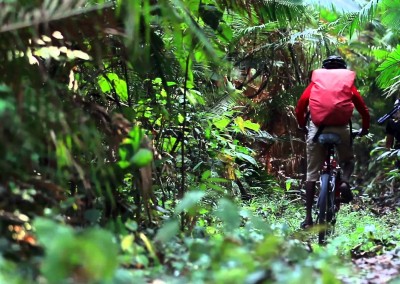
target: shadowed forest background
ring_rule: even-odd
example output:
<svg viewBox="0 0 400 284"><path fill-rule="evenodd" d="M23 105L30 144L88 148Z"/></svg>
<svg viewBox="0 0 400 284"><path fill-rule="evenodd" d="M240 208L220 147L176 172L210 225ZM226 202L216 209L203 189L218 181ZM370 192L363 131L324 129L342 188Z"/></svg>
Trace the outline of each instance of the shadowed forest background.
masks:
<svg viewBox="0 0 400 284"><path fill-rule="evenodd" d="M395 166L399 151L384 149L385 125L376 124L377 119L392 109L400 87L400 0L349 1L285 0L125 0L103 1L59 0L2 0L0 7L0 283L367 283L388 283L400 274L400 260L397 247L400 241L399 210L399 173ZM304 213L305 146L303 133L298 130L293 111L297 101L310 79L311 70L321 67L321 61L331 54L341 55L357 74L356 85L370 110L372 123L369 135L354 142L357 162L352 184L356 197L354 203L341 207L335 233L323 247L316 243L316 232L299 230L299 225ZM352 128L359 129L359 117L355 114Z"/></svg>

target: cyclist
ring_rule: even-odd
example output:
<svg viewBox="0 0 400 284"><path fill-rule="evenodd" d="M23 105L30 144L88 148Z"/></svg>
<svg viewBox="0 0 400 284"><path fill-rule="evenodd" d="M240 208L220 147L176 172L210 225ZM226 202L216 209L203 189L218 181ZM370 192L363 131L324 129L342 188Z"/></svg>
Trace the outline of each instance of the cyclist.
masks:
<svg viewBox="0 0 400 284"><path fill-rule="evenodd" d="M388 121L386 125L386 148L389 149L393 148L398 149L400 148L400 111L396 111ZM395 102L394 107L396 108L400 104L400 100L398 98Z"/></svg>
<svg viewBox="0 0 400 284"><path fill-rule="evenodd" d="M304 130L308 121L307 138L307 175L305 187L306 193L306 215L305 219L301 224L301 228L306 228L313 225L312 214L312 207L314 200L316 182L319 178L319 172L323 165L325 154L325 150L323 146L316 142L319 134L327 132L336 133L341 137L341 142L337 147L339 163L343 171L342 180L340 187L342 202L347 203L351 202L353 198L349 183L350 177L354 169L354 157L351 138L351 118L354 106L362 117L362 129L360 135L364 135L368 134L370 119L368 108L354 84L355 74L353 71L347 70L347 63L339 56L333 55L324 60L321 69L317 69L312 72L311 82L304 91L297 104L295 112L299 127Z"/></svg>

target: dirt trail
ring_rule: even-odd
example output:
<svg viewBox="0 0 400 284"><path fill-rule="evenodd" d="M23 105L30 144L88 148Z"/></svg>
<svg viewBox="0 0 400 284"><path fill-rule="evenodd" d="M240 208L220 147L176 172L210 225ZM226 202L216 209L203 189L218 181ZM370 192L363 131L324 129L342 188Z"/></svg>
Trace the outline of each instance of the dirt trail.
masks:
<svg viewBox="0 0 400 284"><path fill-rule="evenodd" d="M361 277L360 284L377 284L396 283L400 283L400 247L395 248L396 242L388 242L384 243L379 240L375 240L376 246L365 252L359 251L359 247L354 247L351 253L353 258L352 262L356 270ZM376 202L374 206L370 207L370 210L378 216L394 210L399 206L399 198L389 198L385 197L380 202ZM353 282L348 282L344 279L343 283L355 283ZM388 247L392 247L394 249L388 250Z"/></svg>
<svg viewBox="0 0 400 284"><path fill-rule="evenodd" d="M400 284L400 249L394 249L394 250L387 252L383 254L369 257L367 256L352 260L356 270L360 273L361 279L360 284L379 284L388 283L392 280L398 278ZM354 281L350 282L343 278L343 283L354 283Z"/></svg>

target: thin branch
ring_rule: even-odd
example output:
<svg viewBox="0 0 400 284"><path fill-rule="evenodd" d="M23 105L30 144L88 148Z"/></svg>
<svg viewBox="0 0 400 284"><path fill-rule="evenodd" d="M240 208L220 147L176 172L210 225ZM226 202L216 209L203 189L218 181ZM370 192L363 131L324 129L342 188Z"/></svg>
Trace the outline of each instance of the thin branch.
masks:
<svg viewBox="0 0 400 284"><path fill-rule="evenodd" d="M183 115L184 117L182 125L182 139L181 156L182 160L181 161L181 186L178 193L178 197L179 199L183 198L183 197L185 190L185 177L186 171L184 157L185 159L185 149L184 145L186 124L187 122L186 106L187 102L187 84L189 71L190 53L188 54L186 61L186 67L185 74L183 100Z"/></svg>

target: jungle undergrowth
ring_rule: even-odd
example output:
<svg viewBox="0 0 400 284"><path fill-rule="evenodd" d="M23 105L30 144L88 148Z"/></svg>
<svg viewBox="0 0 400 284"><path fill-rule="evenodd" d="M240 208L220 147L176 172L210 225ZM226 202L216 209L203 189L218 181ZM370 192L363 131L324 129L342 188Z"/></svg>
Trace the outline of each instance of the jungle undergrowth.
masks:
<svg viewBox="0 0 400 284"><path fill-rule="evenodd" d="M338 214L334 234L330 238L329 242L326 249L344 257L355 257L364 254L381 254L398 246L400 242L400 224L394 220L399 220L400 211L394 208L389 212L378 215L368 206L361 206L356 203L342 206ZM303 220L305 211L303 201L290 199L282 194L257 198L245 206L249 210L260 216L265 220L273 227L281 228L295 239L300 239L305 242L309 242L313 248L317 246L316 232L302 232L299 228L299 224Z"/></svg>

